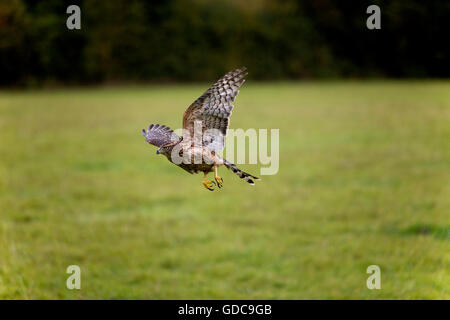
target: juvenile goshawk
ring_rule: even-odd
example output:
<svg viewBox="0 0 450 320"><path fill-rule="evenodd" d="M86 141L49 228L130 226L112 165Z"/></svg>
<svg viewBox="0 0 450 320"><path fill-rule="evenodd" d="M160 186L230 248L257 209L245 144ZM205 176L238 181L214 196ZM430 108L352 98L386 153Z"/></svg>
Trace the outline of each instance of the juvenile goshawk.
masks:
<svg viewBox="0 0 450 320"><path fill-rule="evenodd" d="M259 180L259 178L241 170L234 164L220 157L216 152L224 148L230 118L233 108L233 103L239 91L239 87L244 83L247 73L244 67L227 73L214 84L201 96L188 107L183 116L183 134L181 138L168 127L157 124L151 124L147 130L143 129L142 133L148 143L160 148L155 153L165 155L169 161L177 165L190 173L204 172L203 183L208 190L214 191L215 182L205 179L208 173L214 171L214 177L220 189L223 185L223 179L218 176L217 170L219 166L224 165L253 186L255 180Z"/></svg>

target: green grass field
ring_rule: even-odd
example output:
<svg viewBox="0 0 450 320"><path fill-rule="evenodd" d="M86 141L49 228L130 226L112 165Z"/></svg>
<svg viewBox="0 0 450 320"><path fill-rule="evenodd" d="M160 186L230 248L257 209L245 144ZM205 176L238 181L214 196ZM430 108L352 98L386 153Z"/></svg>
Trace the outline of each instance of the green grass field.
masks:
<svg viewBox="0 0 450 320"><path fill-rule="evenodd" d="M280 169L277 175L266 176L253 188L223 167L220 171L224 179L224 189L209 193L201 183L202 175L190 175L155 153L155 148L146 144L139 131L154 121L179 129L183 111L209 85L162 86L33 91L0 91L0 299L117 299L121 298L152 299L354 299L450 299L450 82L392 81L259 84L248 80L236 101L230 128L280 128ZM67 290L66 285L66 267L75 264L82 269L82 290ZM366 288L366 267L373 264L381 267L381 291ZM242 165L244 169L259 176L259 165Z"/></svg>

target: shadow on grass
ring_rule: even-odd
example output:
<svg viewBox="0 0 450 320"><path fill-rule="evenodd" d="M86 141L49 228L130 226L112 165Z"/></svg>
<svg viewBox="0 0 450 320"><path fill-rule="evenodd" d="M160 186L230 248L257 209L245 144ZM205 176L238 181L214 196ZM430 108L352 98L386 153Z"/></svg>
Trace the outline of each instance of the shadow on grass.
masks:
<svg viewBox="0 0 450 320"><path fill-rule="evenodd" d="M440 226L432 224L422 223L417 223L407 227L399 229L394 227L392 228L388 228L388 232L394 234L402 236L420 236L418 235L427 236L431 236L437 239L446 240L450 241L450 226Z"/></svg>

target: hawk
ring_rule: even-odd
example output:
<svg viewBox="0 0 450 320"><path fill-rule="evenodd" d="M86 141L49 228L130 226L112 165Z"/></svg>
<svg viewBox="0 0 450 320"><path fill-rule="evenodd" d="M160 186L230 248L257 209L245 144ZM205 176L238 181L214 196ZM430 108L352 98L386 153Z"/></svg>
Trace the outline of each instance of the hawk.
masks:
<svg viewBox="0 0 450 320"><path fill-rule="evenodd" d="M224 147L231 114L234 107L233 103L239 91L239 87L245 82L246 68L242 67L226 74L215 83L187 108L183 117L183 133L181 138L165 125L151 124L147 130L143 129L142 133L148 143L158 147L156 154L163 154L171 162L192 174L200 172L204 172L203 184L208 190L213 191L215 186L222 188L223 180L218 174L218 167L223 165L253 186L255 180L259 180L259 178L241 170L234 164L220 157L215 151L221 151ZM206 178L209 172L214 172L215 182Z"/></svg>

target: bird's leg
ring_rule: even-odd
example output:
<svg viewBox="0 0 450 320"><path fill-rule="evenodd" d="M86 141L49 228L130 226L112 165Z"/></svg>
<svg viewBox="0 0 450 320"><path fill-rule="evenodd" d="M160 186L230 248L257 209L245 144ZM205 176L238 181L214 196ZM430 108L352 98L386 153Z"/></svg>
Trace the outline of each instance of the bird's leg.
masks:
<svg viewBox="0 0 450 320"><path fill-rule="evenodd" d="M208 190L213 191L214 189L213 185L217 184L213 181L209 180L206 179L207 174L205 171L203 179L203 184Z"/></svg>
<svg viewBox="0 0 450 320"><path fill-rule="evenodd" d="M217 183L217 185L220 189L223 185L223 179L219 176L218 175L218 167L216 166L214 166L214 176Z"/></svg>

